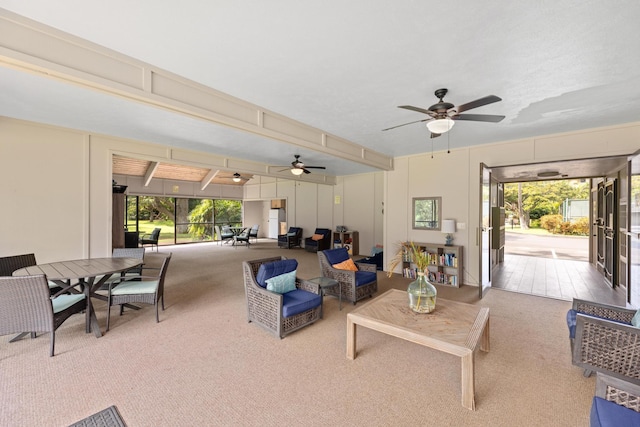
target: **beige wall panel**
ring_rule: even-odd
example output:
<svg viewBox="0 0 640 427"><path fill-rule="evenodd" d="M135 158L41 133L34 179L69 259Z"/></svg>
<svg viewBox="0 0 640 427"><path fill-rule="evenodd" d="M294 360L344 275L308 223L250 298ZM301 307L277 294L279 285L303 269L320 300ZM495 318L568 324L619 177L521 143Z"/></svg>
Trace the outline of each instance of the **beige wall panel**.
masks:
<svg viewBox="0 0 640 427"><path fill-rule="evenodd" d="M333 222L332 227L328 227L334 229L335 229L335 226L344 224L344 206L345 202L344 197L344 183L345 177L338 177L337 183L334 187L334 196L332 201L333 211Z"/></svg>
<svg viewBox="0 0 640 427"><path fill-rule="evenodd" d="M384 216L384 172L378 172L374 174L374 179L375 191L373 203L374 217L374 226L373 241L374 245L378 244L383 246L384 230L384 222L383 224ZM360 251L365 254L363 250ZM368 255L371 253L365 253Z"/></svg>
<svg viewBox="0 0 640 427"><path fill-rule="evenodd" d="M295 217L289 216L289 226L303 227L303 238L312 235L315 228L318 206L318 189L320 185L311 183L299 182L295 182Z"/></svg>
<svg viewBox="0 0 640 427"><path fill-rule="evenodd" d="M244 189L243 187L244 198L249 200L254 199L258 199L260 198L261 188L260 184L245 184Z"/></svg>
<svg viewBox="0 0 640 427"><path fill-rule="evenodd" d="M186 162L193 165L198 165L202 167L207 167L212 169L225 168L226 164L226 159L224 156L220 156L199 152L175 149L172 149L171 154L171 159L179 163L183 164Z"/></svg>
<svg viewBox="0 0 640 427"><path fill-rule="evenodd" d="M394 170L385 173L385 190L384 239L384 248L385 270L388 262L397 251L399 243L410 239L410 226L408 222L410 215L408 212L409 203L407 201L409 197L408 187L409 171L409 158L403 157L401 158L396 158L394 162ZM398 267L395 272L400 272L402 268Z"/></svg>
<svg viewBox="0 0 640 427"><path fill-rule="evenodd" d="M326 139L326 147L334 151L352 156L359 159L362 155L362 148L340 138L335 137L327 134Z"/></svg>
<svg viewBox="0 0 640 427"><path fill-rule="evenodd" d="M359 231L359 253L353 255L369 255L371 248L374 244L374 236L375 210L373 205L376 197L375 180L375 174L371 173L346 176L344 180L344 224L335 224L338 225L346 225L348 230Z"/></svg>
<svg viewBox="0 0 640 427"><path fill-rule="evenodd" d="M258 197L259 198L265 199L270 198L277 198L278 196L277 192L278 190L278 186L276 182L270 182L261 185L260 193Z"/></svg>
<svg viewBox="0 0 640 427"><path fill-rule="evenodd" d="M87 158L88 146L84 133L71 131L45 126L35 126L28 123L0 117L0 173L5 184L0 190L0 197L3 201L0 229L0 256L34 253L38 262L43 263L62 260L88 257L88 223L89 219Z"/></svg>
<svg viewBox="0 0 640 427"><path fill-rule="evenodd" d="M333 224L334 185L318 185L317 204L317 208L316 221L311 232L315 231L315 228L325 228L334 229ZM307 238L312 234L308 234Z"/></svg>
<svg viewBox="0 0 640 427"><path fill-rule="evenodd" d="M507 143L491 144L468 148L476 157L484 159L484 162L492 166L501 166L517 164L523 164L530 163L535 161L535 147L533 139L520 140ZM446 155L443 151L439 156Z"/></svg>

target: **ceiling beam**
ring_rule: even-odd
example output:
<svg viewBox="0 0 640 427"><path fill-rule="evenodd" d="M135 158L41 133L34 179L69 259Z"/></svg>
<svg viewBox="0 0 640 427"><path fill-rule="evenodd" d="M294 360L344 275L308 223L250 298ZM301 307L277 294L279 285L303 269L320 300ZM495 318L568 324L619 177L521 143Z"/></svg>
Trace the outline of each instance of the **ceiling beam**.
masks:
<svg viewBox="0 0 640 427"><path fill-rule="evenodd" d="M149 184L159 165L159 162L151 162L149 165L145 174L144 182L144 186L147 187Z"/></svg>
<svg viewBox="0 0 640 427"><path fill-rule="evenodd" d="M0 8L0 27L3 35L0 39L0 64L46 77L78 85L85 88L131 100L271 139L387 171L393 169L393 158L337 136L265 109L253 104L112 50ZM59 46L55 50L49 46Z"/></svg>
<svg viewBox="0 0 640 427"><path fill-rule="evenodd" d="M204 191L211 181L219 172L219 170L213 170L213 169L209 171L209 172L203 179L201 182L201 191Z"/></svg>

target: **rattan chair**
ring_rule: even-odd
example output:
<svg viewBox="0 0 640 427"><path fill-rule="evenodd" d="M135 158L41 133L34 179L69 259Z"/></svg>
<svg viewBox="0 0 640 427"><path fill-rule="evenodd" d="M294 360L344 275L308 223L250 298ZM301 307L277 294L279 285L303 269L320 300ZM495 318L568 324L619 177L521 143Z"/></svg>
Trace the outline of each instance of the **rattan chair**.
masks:
<svg viewBox="0 0 640 427"><path fill-rule="evenodd" d="M640 385L603 374L598 371L596 379L595 395L592 402L590 421L592 426L610 425L625 426L635 426L640 425Z"/></svg>
<svg viewBox="0 0 640 427"><path fill-rule="evenodd" d="M357 301L368 297L372 297L377 290L377 286L376 265L364 263L354 262L358 269L358 271L341 270L333 267L335 258L342 260L350 258L345 247L323 251L317 253L319 261L321 275L338 281L341 285L342 299L351 302L355 305ZM324 294L337 296L338 288L335 287L326 289Z"/></svg>
<svg viewBox="0 0 640 427"><path fill-rule="evenodd" d="M108 279L105 282L100 289L106 291L111 283L116 284L129 278L135 278L142 275L143 264L139 266L122 272L118 275L113 275ZM112 254L112 258L134 258L144 260L145 248L141 247L142 248L114 248ZM101 279L95 278L96 282Z"/></svg>
<svg viewBox="0 0 640 427"><path fill-rule="evenodd" d="M640 384L640 329L630 325L631 320L636 311L619 307L579 300L574 300L575 318L575 335L572 341L572 363L585 369L585 376L589 376L593 370L628 381Z"/></svg>
<svg viewBox="0 0 640 427"><path fill-rule="evenodd" d="M151 276L146 276L146 271L152 270L152 267L143 267L143 276L128 277L124 281L117 283L111 283L108 290L107 305L108 305L107 326L106 330L108 331L110 327L110 313L112 305L120 305L120 315L123 315L123 305L130 303L141 303L155 305L156 323L159 323L159 311L158 307L160 304L164 312L164 283L169 262L171 258L171 252L164 259L157 275Z"/></svg>
<svg viewBox="0 0 640 427"><path fill-rule="evenodd" d="M54 356L55 340L55 332L62 323L73 314L81 312L86 309L86 299L84 294L63 294L51 299L47 278L43 274L34 276L0 277L0 335L16 333L23 333L23 331L42 332L50 332L50 356Z"/></svg>
<svg viewBox="0 0 640 427"><path fill-rule="evenodd" d="M284 295L272 292L259 285L256 279L261 265L287 259L282 256L248 261L243 261L244 283L247 305L248 322L254 322L267 330L277 337L281 338L320 319L322 314L322 300L320 286L296 277L296 288L319 296L318 305L302 312L288 317L283 316L283 307Z"/></svg>

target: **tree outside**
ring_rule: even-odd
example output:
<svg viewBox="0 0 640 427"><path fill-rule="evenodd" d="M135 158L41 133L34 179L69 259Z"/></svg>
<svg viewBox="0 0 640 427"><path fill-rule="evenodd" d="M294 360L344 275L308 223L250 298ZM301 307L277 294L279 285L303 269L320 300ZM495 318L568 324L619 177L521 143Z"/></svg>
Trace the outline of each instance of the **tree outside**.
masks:
<svg viewBox="0 0 640 427"><path fill-rule="evenodd" d="M517 183L506 183L504 187L505 213L507 218L517 218L520 229L526 230L530 228L541 228L555 234L587 235L589 230L588 218L580 218L570 221L563 220L562 211L563 203L567 200L589 200L589 180L555 180L553 181L544 181Z"/></svg>

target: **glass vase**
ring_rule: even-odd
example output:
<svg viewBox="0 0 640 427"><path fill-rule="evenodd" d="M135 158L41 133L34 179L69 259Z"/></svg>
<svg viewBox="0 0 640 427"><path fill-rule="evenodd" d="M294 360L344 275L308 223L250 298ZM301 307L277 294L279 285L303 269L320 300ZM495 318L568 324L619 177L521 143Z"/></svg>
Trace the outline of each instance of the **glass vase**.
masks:
<svg viewBox="0 0 640 427"><path fill-rule="evenodd" d="M435 310L437 290L426 278L425 273L417 272L417 279L409 284L407 291L411 310L418 313L430 313Z"/></svg>

